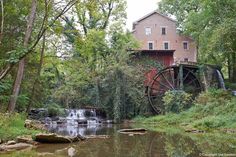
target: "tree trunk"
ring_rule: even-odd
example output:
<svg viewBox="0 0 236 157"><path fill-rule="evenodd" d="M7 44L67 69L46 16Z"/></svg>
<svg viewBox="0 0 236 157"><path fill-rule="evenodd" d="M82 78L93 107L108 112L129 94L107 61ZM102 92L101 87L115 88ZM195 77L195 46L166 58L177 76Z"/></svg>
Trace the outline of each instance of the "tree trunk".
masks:
<svg viewBox="0 0 236 157"><path fill-rule="evenodd" d="M16 104L17 98L19 94L21 84L24 72L25 62L25 56L24 58L20 60L17 73L16 79L15 79L12 93L8 106L8 110L9 112L13 112L15 108ZM37 0L32 0L31 10L28 18L27 27L24 40L24 47L27 47L31 36L33 24L34 22L36 12Z"/></svg>
<svg viewBox="0 0 236 157"><path fill-rule="evenodd" d="M67 95L65 98L65 106L68 110L70 108L69 105L69 97Z"/></svg>
<svg viewBox="0 0 236 157"><path fill-rule="evenodd" d="M231 74L232 69L231 62L231 56L232 55L228 54L227 59L227 63L228 75L229 81L231 77L232 72Z"/></svg>
<svg viewBox="0 0 236 157"><path fill-rule="evenodd" d="M232 53L232 63L231 61L232 65L232 72L231 79L230 77L231 82L236 82L236 54L234 53Z"/></svg>
<svg viewBox="0 0 236 157"><path fill-rule="evenodd" d="M2 13L1 22L0 36L0 45L2 42L4 29L4 9L3 0L1 0L1 15Z"/></svg>
<svg viewBox="0 0 236 157"><path fill-rule="evenodd" d="M101 107L101 103L100 90L100 82L98 76L96 79L96 88L95 86L96 90L96 105L97 107Z"/></svg>
<svg viewBox="0 0 236 157"><path fill-rule="evenodd" d="M36 86L39 82L41 71L43 63L43 59L45 50L46 36L46 34L44 34L43 38L41 51L40 56L40 61L37 72L36 77L36 78L33 84L31 97L30 97L26 112L29 113L30 109L31 109L32 103L34 99L35 92Z"/></svg>
<svg viewBox="0 0 236 157"><path fill-rule="evenodd" d="M19 58L19 60L23 59L25 57L30 53L32 52L32 51L37 45L40 40L47 29L54 25L54 24L58 19L72 8L77 2L77 0L70 0L66 5L59 13L51 22L48 26L43 28L43 26L37 35L37 37L33 43L31 47L29 47L29 49L24 55ZM16 63L10 63L6 65L5 66L5 67L0 70L0 80L4 79L8 73L9 73L13 66L15 66ZM45 21L41 22L44 23L44 22Z"/></svg>
<svg viewBox="0 0 236 157"><path fill-rule="evenodd" d="M117 68L115 72L116 82L115 94L114 99L114 103L113 101L114 105L113 111L114 113L114 121L115 123L119 123L121 119L121 108L122 104L121 97L121 83L122 83L120 78L121 74L120 70Z"/></svg>

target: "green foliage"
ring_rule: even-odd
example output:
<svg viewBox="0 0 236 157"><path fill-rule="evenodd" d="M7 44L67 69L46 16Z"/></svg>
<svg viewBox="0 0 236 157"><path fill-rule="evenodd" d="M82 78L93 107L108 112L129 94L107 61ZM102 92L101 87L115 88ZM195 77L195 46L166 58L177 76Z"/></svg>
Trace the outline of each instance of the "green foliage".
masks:
<svg viewBox="0 0 236 157"><path fill-rule="evenodd" d="M1 118L0 125L0 139L5 140L3 141L8 140L14 139L18 136L23 135L32 135L38 133L38 131L32 130L28 130L28 129L24 127L24 122L26 118L26 116L21 114L0 114L0 120Z"/></svg>
<svg viewBox="0 0 236 157"><path fill-rule="evenodd" d="M183 91L167 91L164 96L163 99L166 113L167 112L171 112L178 113L183 111L191 107L192 103L192 98L191 94L187 93Z"/></svg>
<svg viewBox="0 0 236 157"><path fill-rule="evenodd" d="M65 116L66 115L65 110L58 105L54 103L53 104L49 104L47 105L48 107L48 113L49 117L61 116Z"/></svg>
<svg viewBox="0 0 236 157"><path fill-rule="evenodd" d="M29 49L28 48L20 47L22 48L18 48L18 49L7 52L9 55L8 59L6 61L10 63L18 63L21 57L22 57L26 54L28 53Z"/></svg>
<svg viewBox="0 0 236 157"><path fill-rule="evenodd" d="M12 84L12 80L10 79L6 80L5 80L1 82L0 83L0 102L1 106L0 107L1 111L5 111L6 109L6 107L8 103L11 90Z"/></svg>
<svg viewBox="0 0 236 157"><path fill-rule="evenodd" d="M25 66L24 77L16 105L17 111L25 111L28 105L35 107L48 107L49 116L56 116L64 114L61 108L77 108L85 106L93 106L103 108L107 113L109 118L119 121L125 118L129 118L147 111L147 102L143 94L143 82L144 78L143 74L142 67L131 63L130 55L127 49L136 49L139 45L130 32L125 32L124 29L126 14L125 10L126 6L126 1L122 0L101 0L97 1L86 0L84 1L78 1L71 12L73 16L68 17L65 15L47 30L45 46L40 40L34 50L35 53L30 53L26 58L27 66ZM17 63L21 57L29 50L26 48L22 48L27 19L29 11L30 1L17 2L12 0L9 0L9 3L5 4L6 17L4 23L4 37L0 46L0 71L8 63ZM7 79L0 83L0 100L4 109L6 108L17 69L13 68ZM31 41L33 41L37 35L41 26L43 17L45 12L44 1L38 2L37 14L33 29ZM54 7L59 9L63 6L54 6L54 2L49 4L48 23L55 17L57 11L53 12ZM44 53L42 60L42 68L40 61L42 50ZM21 8L12 6L22 6ZM32 91L34 91L34 95L32 97Z"/></svg>
<svg viewBox="0 0 236 157"><path fill-rule="evenodd" d="M17 151L5 154L0 155L3 157L23 157L21 156L28 157L33 157L37 156L38 153L34 150L30 150L32 151Z"/></svg>
<svg viewBox="0 0 236 157"><path fill-rule="evenodd" d="M22 94L21 94L18 96L16 110L19 112L24 112L27 107L27 106L29 99L28 95Z"/></svg>
<svg viewBox="0 0 236 157"><path fill-rule="evenodd" d="M99 1L91 0L87 0L83 1L79 0L76 6L76 13L78 17L78 22L81 27L82 27L84 35L85 33L86 35L88 31L92 29L100 30L104 30L108 28L112 23L116 22L125 23L126 14L125 10L126 6L126 1L122 0L97 0Z"/></svg>
<svg viewBox="0 0 236 157"><path fill-rule="evenodd" d="M205 63L215 64L219 65L228 70L228 75L231 82L235 82L236 76L236 72L235 68L236 62L236 58L235 54L236 48L236 42L235 38L236 34L235 28L236 22L236 4L234 0L226 0L224 1L218 0L162 0L159 5L160 11L169 15L175 16L178 22L178 25L182 33L186 35L190 35L196 42L198 46L198 61Z"/></svg>
<svg viewBox="0 0 236 157"><path fill-rule="evenodd" d="M217 104L224 103L226 99L227 100L231 100L232 96L231 95L228 91L220 89L209 89L209 90L200 94L195 101L196 104L199 105L206 105L210 103L215 103L217 98Z"/></svg>
<svg viewBox="0 0 236 157"><path fill-rule="evenodd" d="M136 120L141 122L148 123L157 123L162 126L169 126L167 125L179 126L185 129L187 129L191 128L191 129L195 128L203 130L215 129L230 128L236 128L236 124L235 122L236 118L235 114L236 110L236 98L231 95L231 93L228 93L222 90L212 90L210 91L201 93L198 98L197 98L194 106L187 110L179 113L180 114L169 113L165 115L156 116L148 118L140 118Z"/></svg>
<svg viewBox="0 0 236 157"><path fill-rule="evenodd" d="M226 89L235 90L236 90L236 83L232 83L228 80L225 80L225 83Z"/></svg>

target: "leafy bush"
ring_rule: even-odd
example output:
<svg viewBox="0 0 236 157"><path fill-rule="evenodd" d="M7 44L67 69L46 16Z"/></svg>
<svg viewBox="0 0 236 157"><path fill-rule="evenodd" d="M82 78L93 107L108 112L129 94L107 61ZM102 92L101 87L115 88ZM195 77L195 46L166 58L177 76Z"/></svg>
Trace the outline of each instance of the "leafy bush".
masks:
<svg viewBox="0 0 236 157"><path fill-rule="evenodd" d="M222 104L223 103L224 105L226 99L227 100L231 100L232 98L232 94L225 90L219 89L209 89L208 91L204 92L203 92L199 95L195 101L196 104L201 105L206 105L210 103L214 103L214 102L218 104Z"/></svg>
<svg viewBox="0 0 236 157"><path fill-rule="evenodd" d="M163 98L165 110L167 112L171 112L178 113L187 109L191 107L192 103L192 95L183 91L170 91L166 92Z"/></svg>
<svg viewBox="0 0 236 157"><path fill-rule="evenodd" d="M13 139L17 137L17 136L24 135L32 135L37 133L40 131L32 130L28 130L28 129L24 127L24 122L26 118L26 116L22 114L16 114L18 113L12 114L1 114L0 112L0 117L1 121L0 122L0 139L4 141Z"/></svg>
<svg viewBox="0 0 236 157"><path fill-rule="evenodd" d="M225 118L222 116L209 116L205 117L201 119L197 120L194 123L193 121L193 126L201 129L218 128L224 126L225 126L225 125L227 122L227 118Z"/></svg>
<svg viewBox="0 0 236 157"><path fill-rule="evenodd" d="M236 128L236 114L235 116L236 110L236 97L233 97L229 92L222 90L211 89L211 90L201 93L193 103L194 105L189 109L185 111L181 112L177 114L173 113L168 113L165 115L160 115L148 118L139 118L134 120L139 122L150 123L158 123L158 126L163 125L163 126L170 125L178 125L184 128L194 128L202 130L216 129L227 128ZM167 92L164 98L166 107L170 110L177 110L173 105L177 105L183 102L182 97L175 93L171 92Z"/></svg>
<svg viewBox="0 0 236 157"><path fill-rule="evenodd" d="M66 115L65 114L65 110L58 105L54 103L50 104L48 106L48 113L49 117L62 116Z"/></svg>
<svg viewBox="0 0 236 157"><path fill-rule="evenodd" d="M229 82L228 80L225 80L225 85L227 89L236 90L236 83Z"/></svg>

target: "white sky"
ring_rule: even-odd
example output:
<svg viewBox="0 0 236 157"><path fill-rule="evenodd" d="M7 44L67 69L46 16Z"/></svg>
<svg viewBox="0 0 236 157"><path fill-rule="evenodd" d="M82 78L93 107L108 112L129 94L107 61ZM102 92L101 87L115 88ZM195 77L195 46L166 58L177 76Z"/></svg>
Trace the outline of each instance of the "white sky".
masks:
<svg viewBox="0 0 236 157"><path fill-rule="evenodd" d="M150 13L155 10L156 10L158 5L157 4L157 3L162 0L127 0L127 17L126 28L129 28L127 29L132 30L132 23L142 17L149 13Z"/></svg>

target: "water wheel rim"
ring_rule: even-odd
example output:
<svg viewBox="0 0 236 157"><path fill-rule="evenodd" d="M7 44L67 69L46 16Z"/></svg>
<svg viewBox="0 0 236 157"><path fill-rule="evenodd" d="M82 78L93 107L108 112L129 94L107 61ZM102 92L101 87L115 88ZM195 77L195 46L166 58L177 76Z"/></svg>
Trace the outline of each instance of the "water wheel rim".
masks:
<svg viewBox="0 0 236 157"><path fill-rule="evenodd" d="M187 68L183 67L183 87L198 87L192 91L186 91L184 90L188 90L185 88L181 89L180 86L180 80L179 67L173 66L175 67L168 67L164 69L163 69L157 73L150 83L148 87L148 91L147 93L149 102L153 110L158 114L162 112L161 109L161 104L154 104L154 99L152 99L159 96L157 95L153 96L153 92L155 94L153 91L154 88L157 91L162 91L161 95L159 95L161 98L162 100L162 98L167 91L170 90L179 90L183 91L190 93L192 93L196 92L197 94L204 90L199 79L192 70ZM156 89L153 87L155 83L157 83L160 82L158 83L167 89L167 90L165 90L156 88ZM162 82L157 80L160 76L165 80L167 84L165 84ZM171 77L171 80L168 80L164 74L169 72L169 76ZM192 77L193 79L192 81L188 82L186 82L186 81L188 77ZM190 88L189 88L190 90L192 89ZM158 92L155 93L158 94ZM172 85L171 83L172 80Z"/></svg>

